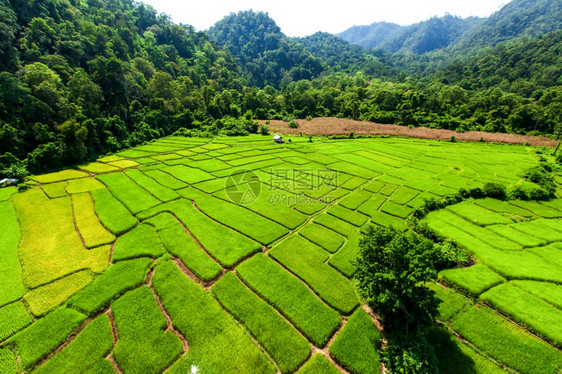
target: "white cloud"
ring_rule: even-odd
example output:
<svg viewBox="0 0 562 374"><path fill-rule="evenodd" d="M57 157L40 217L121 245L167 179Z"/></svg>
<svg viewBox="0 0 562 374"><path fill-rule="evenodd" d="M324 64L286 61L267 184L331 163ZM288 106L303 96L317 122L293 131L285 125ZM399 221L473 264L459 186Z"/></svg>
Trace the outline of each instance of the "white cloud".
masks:
<svg viewBox="0 0 562 374"><path fill-rule="evenodd" d="M284 33L290 36L306 36L318 31L324 31L334 33L340 32L354 25L361 25L370 24L377 21L386 21L406 25L425 20L433 16L442 16L447 13L464 17L473 16L489 16L511 0L370 0L319 1L291 0L202 0L197 1L165 0L144 0L144 2L152 5L157 11L167 13L175 22L193 25L197 30L205 30L231 12L252 9L256 11L267 11L281 28Z"/></svg>

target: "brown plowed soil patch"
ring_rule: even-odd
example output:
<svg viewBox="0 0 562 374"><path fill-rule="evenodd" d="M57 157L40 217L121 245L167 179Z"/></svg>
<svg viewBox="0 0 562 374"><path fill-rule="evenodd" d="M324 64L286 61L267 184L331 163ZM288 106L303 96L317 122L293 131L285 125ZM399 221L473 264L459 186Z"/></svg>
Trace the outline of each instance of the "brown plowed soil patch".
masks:
<svg viewBox="0 0 562 374"><path fill-rule="evenodd" d="M450 130L438 129L432 129L425 127L415 127L411 129L405 126L394 125L390 124L382 124L364 121L360 121L330 117L319 117L309 121L305 120L296 120L299 124L299 128L295 129L288 128L288 123L280 120L271 120L268 126L271 133L278 133L286 135L297 135L301 133L305 135L320 136L347 135L352 131L357 135L381 135L411 137L416 138L449 140L454 135L456 140L469 141L482 141L515 144L523 144L528 143L534 146L545 146L552 147L556 145L557 141L546 137L531 136L501 133L492 133L477 131L469 131L462 133ZM260 124L266 123L262 120Z"/></svg>

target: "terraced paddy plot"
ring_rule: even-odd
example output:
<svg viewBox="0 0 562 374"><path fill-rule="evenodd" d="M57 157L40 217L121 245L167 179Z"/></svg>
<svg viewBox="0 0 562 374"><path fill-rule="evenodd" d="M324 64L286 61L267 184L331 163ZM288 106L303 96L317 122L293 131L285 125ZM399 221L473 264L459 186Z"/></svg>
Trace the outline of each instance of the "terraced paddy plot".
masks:
<svg viewBox="0 0 562 374"><path fill-rule="evenodd" d="M396 189L392 195L391 194L390 200L398 204L402 205L406 204L413 199L419 194L419 191L407 187L401 186Z"/></svg>
<svg viewBox="0 0 562 374"><path fill-rule="evenodd" d="M448 332L445 328L433 327L428 331L428 341L434 348L436 353L438 364L439 373L469 373L471 372L493 374L505 374L506 371L492 361L480 354L457 339Z"/></svg>
<svg viewBox="0 0 562 374"><path fill-rule="evenodd" d="M33 315L38 316L44 315L62 304L69 298L89 284L92 280L92 275L87 271L81 271L67 276L40 287L32 290L25 294L24 299Z"/></svg>
<svg viewBox="0 0 562 374"><path fill-rule="evenodd" d="M97 174L101 173L105 173L119 170L119 168L118 167L107 164L95 162L86 165L80 166L80 169L84 170L91 173Z"/></svg>
<svg viewBox="0 0 562 374"><path fill-rule="evenodd" d="M144 189L138 185L121 172L98 175L97 178L106 185L110 192L134 214L136 214L142 211L157 206L161 202Z"/></svg>
<svg viewBox="0 0 562 374"><path fill-rule="evenodd" d="M252 289L275 307L305 335L315 344L319 346L324 346L332 334L338 327L340 323L340 315L325 304L297 278L283 269L272 260L263 255L257 255L237 267L237 272L243 281Z"/></svg>
<svg viewBox="0 0 562 374"><path fill-rule="evenodd" d="M101 272L108 264L109 248L103 247L87 250L83 246L74 225L72 209L70 198L48 199L39 189L33 189L24 193L15 195L13 201L19 216L22 235L19 250L20 258L23 264L22 273L24 283L27 287L34 288L69 274L86 268L96 272Z"/></svg>
<svg viewBox="0 0 562 374"><path fill-rule="evenodd" d="M552 283L532 281L513 281L510 283L542 299L559 308L562 308L562 286L558 284Z"/></svg>
<svg viewBox="0 0 562 374"><path fill-rule="evenodd" d="M103 184L96 179L92 177L88 178L84 178L72 180L68 180L66 187L66 192L70 194L76 194L83 193L106 188Z"/></svg>
<svg viewBox="0 0 562 374"><path fill-rule="evenodd" d="M139 165L140 164L132 160L119 160L117 161L109 162L109 165L116 167L119 169L124 169L134 167Z"/></svg>
<svg viewBox="0 0 562 374"><path fill-rule="evenodd" d="M155 230L152 226L143 223L120 237L115 244L113 250L113 260L116 261L141 257L149 257L156 258L161 256L164 254L164 250L159 240Z"/></svg>
<svg viewBox="0 0 562 374"><path fill-rule="evenodd" d="M471 307L457 317L451 325L458 333L477 347L493 357L497 361L523 373L554 373L562 364L562 356L558 350L527 332L516 325L511 323L487 308L478 308Z"/></svg>
<svg viewBox="0 0 562 374"><path fill-rule="evenodd" d="M383 212L379 211L372 214L371 217L371 223L384 227L393 227L398 230L405 231L407 228L404 219L393 216Z"/></svg>
<svg viewBox="0 0 562 374"><path fill-rule="evenodd" d="M53 173L36 176L32 176L29 178L42 184L52 183L56 182L65 181L73 179L83 178L88 177L87 173L76 170L68 169L70 170L65 170Z"/></svg>
<svg viewBox="0 0 562 374"><path fill-rule="evenodd" d="M231 267L251 254L260 250L261 246L255 241L235 231L224 226L209 218L199 211L191 202L184 200L169 202L147 212L140 216L141 219L149 218L163 212L170 212L176 216L196 239L202 244L203 248L225 267Z"/></svg>
<svg viewBox="0 0 562 374"><path fill-rule="evenodd" d="M30 326L24 330L18 333L8 340L8 346L16 348L17 361L20 362L23 369L28 370L69 338L69 337L82 323L87 317L74 310L66 308L62 308L54 311L43 318L35 322Z"/></svg>
<svg viewBox="0 0 562 374"><path fill-rule="evenodd" d="M376 327L370 317L362 308L358 308L349 318L343 329L337 336L330 348L330 354L341 366L354 373L380 373L380 360L378 350L381 344L381 334Z"/></svg>
<svg viewBox="0 0 562 374"><path fill-rule="evenodd" d="M465 202L448 207L449 210L471 222L478 225L485 226L495 224L509 224L514 222L506 217L494 212L481 207L481 206L474 204L470 201Z"/></svg>
<svg viewBox="0 0 562 374"><path fill-rule="evenodd" d="M440 301L438 308L439 314L438 319L443 322L450 322L463 311L467 309L471 305L465 297L451 289L445 287L434 283L427 285L429 289L435 292L436 296Z"/></svg>
<svg viewBox="0 0 562 374"><path fill-rule="evenodd" d="M206 194L192 188L180 190L180 194L184 197L193 200L199 209L213 219L265 245L269 244L287 234L288 230L282 226L234 203L219 199L211 195Z"/></svg>
<svg viewBox="0 0 562 374"><path fill-rule="evenodd" d="M500 200L489 198L484 199L480 199L474 200L474 204L476 204L494 212L507 214L529 218L533 217L533 213L530 211L508 203Z"/></svg>
<svg viewBox="0 0 562 374"><path fill-rule="evenodd" d="M171 331L166 331L167 321L161 312L153 294L149 287L144 286L135 290L130 291L114 302L111 306L119 338L114 350L114 356L120 367L126 372L159 373L175 361L183 351L181 339Z"/></svg>
<svg viewBox="0 0 562 374"><path fill-rule="evenodd" d="M144 282L148 273L152 261L147 258L134 259L136 260L122 261L112 265L99 277L81 291L71 298L68 302L69 307L76 309L90 316L104 309L112 301L127 291L139 286Z"/></svg>
<svg viewBox="0 0 562 374"><path fill-rule="evenodd" d="M546 205L536 202L528 201L516 200L514 201L510 201L510 205L511 204L520 208L528 210L534 214L544 218L558 218L562 217L562 211L557 210Z"/></svg>
<svg viewBox="0 0 562 374"><path fill-rule="evenodd" d="M303 365L297 372L297 374L314 374L319 373L332 374L336 374L341 372L321 353L316 353L312 358Z"/></svg>
<svg viewBox="0 0 562 374"><path fill-rule="evenodd" d="M94 203L90 195L86 193L72 195L72 204L74 215L75 224L78 229L79 233L87 248L92 248L111 243L115 240L115 236L106 230L99 221L94 210Z"/></svg>
<svg viewBox="0 0 562 374"><path fill-rule="evenodd" d="M368 217L362 214L343 207L339 205L334 205L328 209L328 213L337 217L346 222L350 223L355 226L360 226L364 225L367 221Z"/></svg>
<svg viewBox="0 0 562 374"><path fill-rule="evenodd" d="M298 200L297 196L286 191L275 189L262 188L260 193L254 201L243 205L245 207L290 229L294 229L299 226L307 220L307 216L291 208ZM231 201L230 197L226 190L221 190L213 195L227 201ZM232 190L239 191L232 186Z"/></svg>
<svg viewBox="0 0 562 374"><path fill-rule="evenodd" d="M533 331L544 337L558 346L562 346L562 314L560 310L537 297L511 284L503 284L493 288L481 295L481 299L504 313L509 315L515 320L528 327Z"/></svg>
<svg viewBox="0 0 562 374"><path fill-rule="evenodd" d="M14 188L0 190L0 282L9 286L0 288L0 372L80 372L93 373L120 372L219 373L331 373L344 369L351 373L377 373L380 369L378 350L383 337L362 307L352 282L362 229L371 224L405 229L411 212L426 200L458 192L461 187L481 186L491 180L508 187L526 183L518 176L539 162L534 148L391 138L343 140L297 137L288 145L273 144L268 136L208 139L169 137L101 159L87 167L91 172L70 170L34 177L29 191L20 193ZM475 199L430 213L424 220L438 233L468 249L476 262L471 267L441 271L441 285L429 285L443 301L439 307L442 328L431 335L442 371L497 372L499 363L512 371L524 373L552 373L561 369L559 328L562 275L562 203L558 200L540 203ZM257 175L262 190L252 202L234 200L229 175L241 176L249 169ZM282 174L286 171L297 170L302 179Z"/></svg>
<svg viewBox="0 0 562 374"><path fill-rule="evenodd" d="M238 325L233 317L221 308L218 302L195 283L182 274L173 262L166 262L159 265L156 269L152 282L164 308L169 315L175 326L189 343L189 348L186 354L170 368L171 373L181 373L190 372L193 365L203 372L216 373L233 373L248 372L275 373L273 365L268 361L264 353L253 343L249 334Z"/></svg>
<svg viewBox="0 0 562 374"><path fill-rule="evenodd" d="M336 253L345 241L345 237L339 234L320 225L314 224L309 224L300 229L299 234L312 242L318 245L327 251L331 253Z"/></svg>
<svg viewBox="0 0 562 374"><path fill-rule="evenodd" d="M452 209L444 209L436 212L432 212L431 216L441 222L446 222L465 232L469 235L493 246L499 249L508 250L520 250L521 246L515 242L495 233L495 232L479 226L451 212Z"/></svg>
<svg viewBox="0 0 562 374"><path fill-rule="evenodd" d="M440 275L446 282L467 292L474 296L476 296L496 285L505 281L505 279L492 271L485 266L480 264L477 264L467 268L463 268L443 270Z"/></svg>
<svg viewBox="0 0 562 374"><path fill-rule="evenodd" d="M207 180L214 179L212 175L206 172L199 169L188 167L184 165L176 165L172 166L161 167L161 170L169 174L179 180L189 184L193 184Z"/></svg>
<svg viewBox="0 0 562 374"><path fill-rule="evenodd" d="M545 240L550 243L562 241L562 232L554 229L548 225L549 220L541 219L536 220L516 223L511 225L511 227L526 234L537 237L541 239Z"/></svg>
<svg viewBox="0 0 562 374"><path fill-rule="evenodd" d="M147 176L138 170L136 169L131 169L124 172L128 177L155 197L162 202L166 202L174 200L180 197L175 191L164 186L158 183L153 179Z"/></svg>
<svg viewBox="0 0 562 374"><path fill-rule="evenodd" d="M343 199L340 203L343 207L353 210L355 210L371 197L372 193L368 191L359 189Z"/></svg>
<svg viewBox="0 0 562 374"><path fill-rule="evenodd" d="M187 186L187 184L183 182L169 174L161 170L156 169L152 170L141 169L143 173L154 179L158 183L166 187L171 189L176 190L183 188Z"/></svg>
<svg viewBox="0 0 562 374"><path fill-rule="evenodd" d="M10 202L0 202L0 222L2 222L2 235L0 235L0 258L3 258L0 262L0 284L2 284L0 291L0 306L20 299L24 293L24 286L22 280L22 270L18 255L18 245L20 241L20 230L15 212Z"/></svg>
<svg viewBox="0 0 562 374"><path fill-rule="evenodd" d="M115 235L120 235L134 227L138 222L137 220L121 202L114 198L108 190L104 189L99 189L91 192L92 197L95 205L95 211L102 224Z"/></svg>
<svg viewBox="0 0 562 374"><path fill-rule="evenodd" d="M186 231L179 222L174 219L174 225L164 228L158 231L161 240L168 252L181 260L184 265L188 268L199 278L204 281L210 281L214 279L220 274L222 270L221 266L208 256L205 252Z"/></svg>
<svg viewBox="0 0 562 374"><path fill-rule="evenodd" d="M5 187L0 189L0 202L7 201L11 196L17 192L17 187Z"/></svg>
<svg viewBox="0 0 562 374"><path fill-rule="evenodd" d="M86 372L107 356L113 346L113 337L109 317L103 314L92 321L82 330L70 344L66 346L43 364L34 372L38 373L57 373Z"/></svg>
<svg viewBox="0 0 562 374"><path fill-rule="evenodd" d="M215 284L212 291L222 305L236 317L265 348L275 360L283 373L294 371L307 359L311 351L309 343L272 307L260 298L249 289L232 273L228 273Z"/></svg>
<svg viewBox="0 0 562 374"><path fill-rule="evenodd" d="M546 241L537 237L529 235L521 231L517 230L513 227L509 225L492 225L487 227L487 229L492 231L517 243L524 247L534 247L544 245L546 244Z"/></svg>
<svg viewBox="0 0 562 374"><path fill-rule="evenodd" d="M0 341L3 341L32 323L33 319L26 309L24 303L19 301L7 305L1 308L0 309Z"/></svg>
<svg viewBox="0 0 562 374"><path fill-rule="evenodd" d="M408 217L413 210L413 209L407 206L401 205L398 204L392 201L386 201L380 208L381 212L404 219Z"/></svg>
<svg viewBox="0 0 562 374"><path fill-rule="evenodd" d="M43 185L42 184L41 188L45 193L48 197L52 199L65 196L67 195L65 188L67 186L67 182L65 181L63 182L59 182Z"/></svg>
<svg viewBox="0 0 562 374"><path fill-rule="evenodd" d="M354 289L351 283L344 277L332 268L323 263L328 259L328 254L321 248L317 246L298 235L293 235L275 247L269 252L271 256L304 281L329 305L345 314L350 314L358 304L357 297Z"/></svg>

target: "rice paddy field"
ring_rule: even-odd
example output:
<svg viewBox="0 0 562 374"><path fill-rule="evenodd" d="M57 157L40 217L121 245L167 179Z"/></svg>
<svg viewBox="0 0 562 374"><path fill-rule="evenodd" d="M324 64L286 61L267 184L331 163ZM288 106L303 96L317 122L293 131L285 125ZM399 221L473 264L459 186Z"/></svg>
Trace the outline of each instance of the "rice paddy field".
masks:
<svg viewBox="0 0 562 374"><path fill-rule="evenodd" d="M336 140L296 137L290 143L274 144L269 136L206 139L169 137L112 155L71 170L31 177L34 186L23 193L9 187L0 190L0 373L338 373L380 373L383 332L377 318L358 295L353 280L361 230L369 224L406 229L408 217L429 198L446 196L464 188L481 187L488 181L511 186L524 183L522 172L540 162L535 147L395 138ZM424 220L435 232L458 243L473 255L473 266L441 271L438 283L429 285L441 300L439 326L430 335L443 373L561 373L562 363L562 202L502 201L479 198L429 213Z"/></svg>

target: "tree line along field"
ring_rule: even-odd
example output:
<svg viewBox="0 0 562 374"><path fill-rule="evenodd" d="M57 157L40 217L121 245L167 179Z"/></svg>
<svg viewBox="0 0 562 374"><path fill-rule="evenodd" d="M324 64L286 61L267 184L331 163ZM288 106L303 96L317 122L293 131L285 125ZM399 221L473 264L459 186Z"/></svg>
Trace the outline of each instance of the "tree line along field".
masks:
<svg viewBox="0 0 562 374"><path fill-rule="evenodd" d="M123 373L247 372L272 373L380 373L380 348L384 335L377 327L374 315L357 295L353 281L361 229L370 224L406 229L406 219L425 201L494 181L508 186L530 184L521 178L523 171L539 163L535 147L390 138L340 140L293 138L291 143L273 144L270 137L252 136L214 139L169 137L112 155L75 169L31 177L33 187L22 193L13 188L0 189L0 285L0 373L40 372ZM430 285L441 300L439 324L430 334L443 373L489 373L493 372L552 373L562 369L562 202L557 199L545 202L483 200L468 200L428 214L424 221L438 234L456 241L473 255L476 262L469 267L441 271L439 283Z"/></svg>

